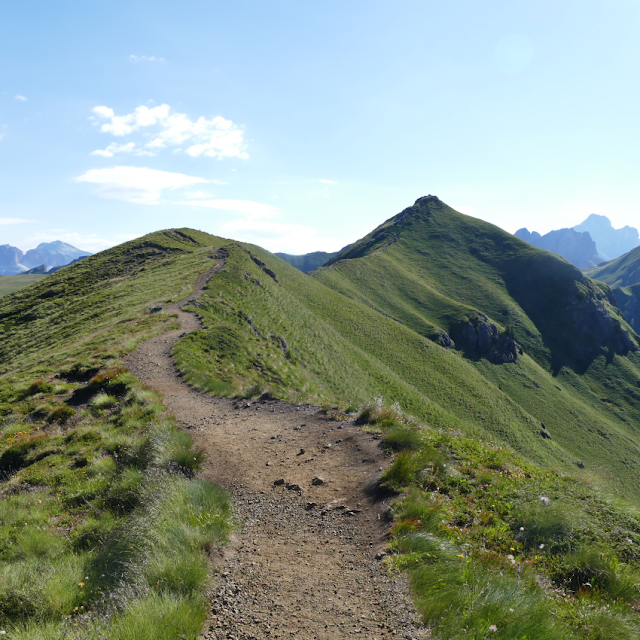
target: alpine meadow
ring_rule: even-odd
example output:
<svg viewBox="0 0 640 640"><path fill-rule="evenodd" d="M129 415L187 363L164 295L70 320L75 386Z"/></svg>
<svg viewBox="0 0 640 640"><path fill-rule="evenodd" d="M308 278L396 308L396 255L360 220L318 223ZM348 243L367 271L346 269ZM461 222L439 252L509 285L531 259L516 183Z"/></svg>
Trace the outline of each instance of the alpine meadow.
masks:
<svg viewBox="0 0 640 640"><path fill-rule="evenodd" d="M433 195L425 196L337 254L279 257L258 246L184 228L159 231L90 256L47 275L0 278L0 627L9 639L26 639L343 638L357 633L368 638L615 640L640 638L640 330L638 323L639 249L584 273L557 255L535 247L493 225L457 212ZM294 569L311 582L295 582Z"/></svg>

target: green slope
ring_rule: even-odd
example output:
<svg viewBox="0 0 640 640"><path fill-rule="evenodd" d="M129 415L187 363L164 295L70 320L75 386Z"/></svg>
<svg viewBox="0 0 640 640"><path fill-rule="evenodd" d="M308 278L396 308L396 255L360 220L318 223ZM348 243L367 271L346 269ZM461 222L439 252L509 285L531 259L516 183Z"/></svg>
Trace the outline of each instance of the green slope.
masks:
<svg viewBox="0 0 640 640"><path fill-rule="evenodd" d="M59 362L72 362L91 350L115 357L132 349L139 340L165 328L171 320L162 313L149 314L151 306L186 295L198 273L208 269L211 246L228 248L228 264L210 283L205 297L197 309L206 329L184 339L175 350L180 367L191 381L221 394L245 394L267 386L283 397L328 402L338 400L354 407L377 396L399 403L404 410L435 427L451 427L503 441L537 463L571 469L580 460L603 476L615 476L623 493L638 496L636 460L640 460L640 438L634 426L640 422L639 357L625 348L636 344L610 302L611 295L555 255L541 251L486 223L458 214L435 199L426 199L344 252L338 261L309 277L262 249L187 230L161 232L93 256L29 288L4 297L0 306L0 372L29 368L45 371ZM445 333L463 345L465 327L480 328L494 319L501 341L513 333L523 352L515 362L495 365L475 349L451 350L437 344ZM543 422L554 440L540 436Z"/></svg>
<svg viewBox="0 0 640 640"><path fill-rule="evenodd" d="M590 277L604 282L613 288L618 307L622 310L626 320L636 331L640 332L640 246L624 255L597 268L584 271Z"/></svg>
<svg viewBox="0 0 640 640"><path fill-rule="evenodd" d="M584 270L589 277L608 283L611 287L625 287L640 283L640 247L638 247L614 260L608 262L595 268Z"/></svg>
<svg viewBox="0 0 640 640"><path fill-rule="evenodd" d="M583 570L578 555L562 562L549 555L522 539L521 522L536 525L538 496L549 495L572 515L560 534L542 532L558 544L589 544L588 554L599 556L602 544L615 563L640 561L629 540L640 536L640 524L632 513L599 494L597 487L637 502L640 497L640 359L635 351L635 334L617 314L607 285L600 286L560 259L430 199L400 214L310 277L258 247L184 229L159 232L98 254L0 299L0 455L11 461L18 446L24 467L7 481L14 491L36 487L51 517L65 517L73 540L88 540L81 554L69 543L59 562L81 562L69 573L71 597L43 618L49 637L56 637L58 619L84 597L77 581L98 545L115 544L130 522L145 522L151 536L156 526L141 504L119 517L102 508L116 486L131 498L152 490L136 456L160 430L176 441L164 453L189 449L158 406L116 362L145 338L172 326L173 319L156 307L188 296L198 275L210 269L212 249L227 249L226 266L210 280L204 296L190 308L201 317L204 329L185 336L175 347L176 363L189 382L217 394L253 396L269 391L284 398L359 407L377 397L399 406L429 428L406 440L415 450L399 456L384 481L400 490L413 487L397 510L394 536L400 568L412 567L412 582L426 620L432 605L442 600L432 587L445 584L450 598L465 602L465 619L438 611L432 621L442 627L438 637L458 638L476 623L485 638L495 613L485 599L466 594L470 575L501 598L497 637L514 637L508 619L516 620L520 638L549 603L531 576L522 611L511 617L513 603L523 592L505 555L518 550L530 571L556 575L554 585L565 585ZM558 611L567 616L544 638L595 637L601 622L591 619L591 605L563 601L542 626L551 624ZM138 607L160 623L170 612L159 602L152 587ZM407 427L403 418L393 420L385 441L402 450ZM95 393L94 399L80 406L65 430L57 422L75 398ZM29 495L16 494L21 505L8 504L9 488L0 482L0 494L9 508L33 509ZM121 468L108 462L114 445L130 452ZM427 566L448 572L445 582L424 579ZM478 338L496 326L495 340L485 350ZM545 472L500 447L507 444L530 462L553 469ZM195 595L192 627L203 613ZM2 606L17 592L0 588ZM144 574L147 556L131 560ZM0 571L13 571L14 557L1 564ZM21 573L33 582L33 561ZM429 547L432 533L447 540ZM446 348L451 337L461 349ZM625 601L636 602L633 588ZM446 625L465 627L453 633ZM82 482L86 470L93 482Z"/></svg>
<svg viewBox="0 0 640 640"><path fill-rule="evenodd" d="M640 332L640 283L623 287L615 287L613 290L616 297L617 305L622 311L628 323L638 332Z"/></svg>
<svg viewBox="0 0 640 640"><path fill-rule="evenodd" d="M46 275L34 274L29 275L0 276L0 296L16 291L29 285L47 276Z"/></svg>
<svg viewBox="0 0 640 640"><path fill-rule="evenodd" d="M457 213L434 197L421 199L414 206L394 217L313 274L315 279L432 340L444 344L443 335L451 336L461 346L466 345L461 327L494 323L499 333L512 333L524 352L515 362L495 366L476 349L463 349L468 363L493 386L486 386L486 394L495 396L495 389L527 413L538 427L543 422L568 459L583 460L626 487L624 491L637 493L633 487L640 450L636 425L640 423L640 359L635 351L637 338L613 304L614 298L606 285L599 286L561 258L535 248L489 224Z"/></svg>
<svg viewBox="0 0 640 640"><path fill-rule="evenodd" d="M0 298L0 630L10 638L60 640L71 637L135 640L143 636L175 640L198 637L208 611L203 591L208 578L208 548L224 543L231 525L229 496L208 482L191 478L202 462L202 454L193 450L189 435L179 430L159 398L127 372L118 358L148 336L175 325L173 318L162 312L149 312L169 298L188 296L198 275L212 266L208 236L170 231L151 235L87 259Z"/></svg>

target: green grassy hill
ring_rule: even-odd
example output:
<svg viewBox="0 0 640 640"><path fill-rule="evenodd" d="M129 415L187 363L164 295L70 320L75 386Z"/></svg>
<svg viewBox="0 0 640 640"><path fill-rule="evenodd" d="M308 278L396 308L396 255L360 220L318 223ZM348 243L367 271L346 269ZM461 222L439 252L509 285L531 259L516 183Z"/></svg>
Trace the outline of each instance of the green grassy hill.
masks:
<svg viewBox="0 0 640 640"><path fill-rule="evenodd" d="M591 278L605 282L612 287L626 287L640 283L640 247L638 247L614 260L608 262L595 268L585 270L585 273Z"/></svg>
<svg viewBox="0 0 640 640"><path fill-rule="evenodd" d="M336 405L349 412L378 399L362 416L376 428L390 428L388 446L406 450L385 480L389 486L418 492L397 511L396 542L407 567L424 566L445 552L440 567L451 571L451 589L463 597L466 581L460 553L431 549L427 543L435 529L417 531L437 516L453 546L465 539L492 557L521 549L533 563L541 553L519 539L515 522L537 522L542 516L527 512L544 492L564 502L583 526L578 537L570 525L551 522L544 538L607 544L624 563L638 560L624 540L640 538L640 526L627 507L640 501L640 360L635 332L624 320L607 285L594 282L557 256L541 251L488 224L462 215L430 196L399 214L309 276L261 248L186 229L160 231L93 256L0 299L0 440L1 504L29 510L33 486L41 493L43 520L64 518L70 533L64 545L47 538L52 576L67 562L75 562L68 599L38 608L38 593L27 590L37 565L16 522L8 535L23 551L0 557L0 611L12 604L10 624L51 624L48 637L56 637L58 622L77 608L95 603L75 578L91 568L92 556L101 545L118 553L146 580L150 556L117 548L118 535L132 522L162 550L151 513L133 497L153 492L149 472L188 458L189 444L118 360L145 339L173 326L174 319L157 307L188 296L198 275L210 269L212 248L227 250L226 266L210 280L205 295L192 306L205 327L183 338L174 349L177 365L189 383L215 394L251 397L270 391L281 398ZM167 598L188 617L202 619L197 579L187 597L153 589L135 601L163 624L157 610L171 616ZM201 496L198 489L175 485L165 500L176 526L180 526L179 495ZM539 570L573 576L583 565L557 566L549 555ZM20 619L15 593L30 597L34 613ZM223 509L224 497L199 499L193 509ZM224 535L225 522L219 530L192 534L198 542ZM415 589L425 607L434 601L423 584ZM150 442L170 444L140 459ZM553 631L549 638L599 637ZM544 600L532 595L525 608L530 614ZM165 549L159 557L168 567L177 557ZM113 463L119 450L128 451L123 463ZM134 638L116 629L109 637ZM129 504L123 514L110 508ZM407 530L419 532L407 543ZM628 500L617 505L610 495ZM446 630L444 637L463 637ZM392 412L380 408L396 403Z"/></svg>
<svg viewBox="0 0 640 640"><path fill-rule="evenodd" d="M420 335L445 345L451 336L467 357L451 349L440 349L454 356L483 376L485 397L493 397L497 406L506 408L505 396L531 419L529 430L543 423L566 455L564 461L584 461L589 466L617 478L620 490L632 491L638 448L634 435L639 416L640 360L636 351L637 336L622 318L606 285L598 285L559 257L537 249L487 223L459 214L433 197L419 200L416 205L395 216L315 273L313 278ZM501 340L504 333L513 336L523 352L515 361L499 365L491 363L491 345L482 353L472 339L493 323ZM478 416L477 422L509 442L508 431L489 426ZM510 422L519 434L524 430L522 422Z"/></svg>
<svg viewBox="0 0 640 640"><path fill-rule="evenodd" d="M223 543L230 528L230 498L216 486L191 478L202 461L202 454L193 450L189 436L178 430L158 396L146 389L124 368L119 358L146 337L170 328L174 320L165 313L150 313L151 309L189 294L198 275L211 267L207 236L170 231L146 237L79 262L0 299L0 629L7 637L23 640L62 640L66 638L136 640L143 637L169 640L197 637L208 612L202 586L208 579L208 549Z"/></svg>

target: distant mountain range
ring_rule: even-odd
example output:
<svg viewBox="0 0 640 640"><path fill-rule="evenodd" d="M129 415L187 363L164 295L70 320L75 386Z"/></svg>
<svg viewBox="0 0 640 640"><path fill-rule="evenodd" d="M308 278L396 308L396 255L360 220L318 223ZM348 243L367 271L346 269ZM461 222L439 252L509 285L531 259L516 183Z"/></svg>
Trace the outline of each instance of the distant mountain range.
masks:
<svg viewBox="0 0 640 640"><path fill-rule="evenodd" d="M92 255L90 252L84 251L60 240L48 243L41 243L35 249L31 249L24 253L18 248L10 245L0 245L0 275L15 275L45 266L40 272L51 271L52 268L65 266L80 258Z"/></svg>
<svg viewBox="0 0 640 640"><path fill-rule="evenodd" d="M326 252L319 251L300 255L295 255L283 253L276 253L274 254L296 268L305 273L312 271L321 266L331 259L336 256L339 252L330 253Z"/></svg>
<svg viewBox="0 0 640 640"><path fill-rule="evenodd" d="M588 232L596 243L599 255L603 261L613 260L627 253L636 247L640 245L640 236L638 230L630 226L626 226L620 229L614 229L609 219L605 216L595 214L591 214L584 222L574 227L575 231L580 232Z"/></svg>
<svg viewBox="0 0 640 640"><path fill-rule="evenodd" d="M584 222L573 227L552 231L544 235L535 232L531 232L525 228L520 229L514 234L519 238L535 246L558 254L579 268L584 269L595 267L604 262L615 259L640 245L640 236L637 229L627 226L620 229L614 229L610 221L606 216L591 214Z"/></svg>
<svg viewBox="0 0 640 640"><path fill-rule="evenodd" d="M537 232L530 232L525 228L517 231L515 236L535 246L558 254L574 265L581 269L597 266L603 261L598 254L596 243L588 232L579 232L572 228L568 228L551 231L543 236Z"/></svg>

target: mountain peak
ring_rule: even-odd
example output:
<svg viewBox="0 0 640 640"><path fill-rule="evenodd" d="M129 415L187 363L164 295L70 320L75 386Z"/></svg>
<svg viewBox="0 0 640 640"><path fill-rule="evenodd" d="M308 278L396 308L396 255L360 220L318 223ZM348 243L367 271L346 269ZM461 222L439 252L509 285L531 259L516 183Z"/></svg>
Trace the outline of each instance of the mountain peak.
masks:
<svg viewBox="0 0 640 640"><path fill-rule="evenodd" d="M593 228L597 227L603 230L613 230L613 226L611 222L608 217L603 215L592 213L580 224L573 227L578 231L583 231L588 229L580 229L584 225Z"/></svg>
<svg viewBox="0 0 640 640"><path fill-rule="evenodd" d="M415 201L414 206L418 206L422 204L434 204L438 203L442 204L442 202L437 196L429 194L430 195L424 196L419 198Z"/></svg>
<svg viewBox="0 0 640 640"><path fill-rule="evenodd" d="M597 247L599 255L605 260L612 260L630 251L640 244L640 236L637 229L627 226L620 229L615 229L608 218L604 215L592 214L580 224L572 228L579 232L589 232Z"/></svg>
<svg viewBox="0 0 640 640"><path fill-rule="evenodd" d="M91 253L77 248L60 240L55 240L57 241L40 243L36 249L31 249L25 253L22 263L28 268L36 267L42 264L46 264L47 268L66 265L80 257L92 255Z"/></svg>

